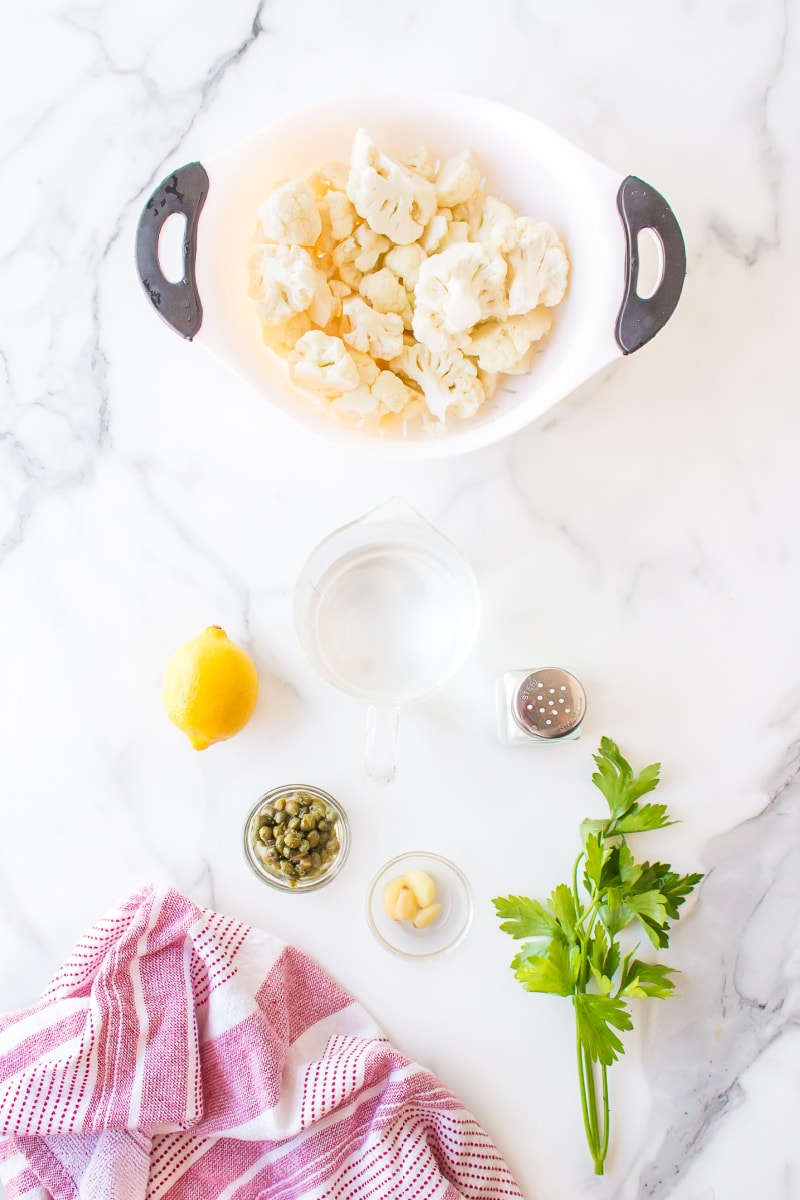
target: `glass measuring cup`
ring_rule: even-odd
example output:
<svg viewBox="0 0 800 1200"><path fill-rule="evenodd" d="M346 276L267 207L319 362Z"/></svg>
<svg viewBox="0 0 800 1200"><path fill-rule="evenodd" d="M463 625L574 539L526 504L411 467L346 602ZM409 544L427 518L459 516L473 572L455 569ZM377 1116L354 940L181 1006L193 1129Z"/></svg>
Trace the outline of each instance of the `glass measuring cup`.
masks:
<svg viewBox="0 0 800 1200"><path fill-rule="evenodd" d="M400 705L426 697L445 684L464 660L473 643L479 623L479 594L474 572L455 545L433 527L403 500L397 497L332 533L312 553L299 576L294 595L294 624L307 657L321 676L342 692L367 701L365 772L371 782L389 782L395 777Z"/></svg>

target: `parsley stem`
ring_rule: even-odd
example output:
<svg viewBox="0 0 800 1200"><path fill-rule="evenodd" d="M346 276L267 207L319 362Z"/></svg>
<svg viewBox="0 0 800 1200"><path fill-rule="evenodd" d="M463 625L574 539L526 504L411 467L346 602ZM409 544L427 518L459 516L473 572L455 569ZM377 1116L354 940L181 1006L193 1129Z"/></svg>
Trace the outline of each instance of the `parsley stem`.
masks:
<svg viewBox="0 0 800 1200"><path fill-rule="evenodd" d="M587 1094L586 1066L584 1054L584 1049L576 1023L577 1060L583 1120L587 1142L593 1158L596 1162L597 1156L597 1145L593 1122L590 1116L589 1102Z"/></svg>
<svg viewBox="0 0 800 1200"><path fill-rule="evenodd" d="M610 1124L610 1121L608 1079L607 1066L601 1063L603 1103L603 1138L600 1150L600 1173L602 1173L602 1167L608 1152Z"/></svg>
<svg viewBox="0 0 800 1200"><path fill-rule="evenodd" d="M592 1135L590 1148L595 1164L595 1174L603 1174L603 1160L600 1145L600 1138L598 1126L597 1099L596 1094L593 1061L588 1053L584 1048L584 1066L586 1078L587 1098Z"/></svg>
<svg viewBox="0 0 800 1200"><path fill-rule="evenodd" d="M575 860L573 868L572 878L573 886L573 896L575 901L576 911L580 905L580 899L578 889L578 869L581 862L584 857L584 853L582 850Z"/></svg>

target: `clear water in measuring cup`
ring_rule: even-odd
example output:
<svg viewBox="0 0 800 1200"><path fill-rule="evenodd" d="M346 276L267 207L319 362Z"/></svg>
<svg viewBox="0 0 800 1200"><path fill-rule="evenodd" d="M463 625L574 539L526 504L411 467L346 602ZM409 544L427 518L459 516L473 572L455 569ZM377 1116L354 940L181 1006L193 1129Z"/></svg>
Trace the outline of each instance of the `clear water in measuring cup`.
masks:
<svg viewBox="0 0 800 1200"><path fill-rule="evenodd" d="M399 702L420 697L443 683L459 664L474 635L474 608L464 600L464 581L432 554L394 542L376 543L351 550L330 567L315 586L307 623L319 662L330 681L343 690L370 700Z"/></svg>

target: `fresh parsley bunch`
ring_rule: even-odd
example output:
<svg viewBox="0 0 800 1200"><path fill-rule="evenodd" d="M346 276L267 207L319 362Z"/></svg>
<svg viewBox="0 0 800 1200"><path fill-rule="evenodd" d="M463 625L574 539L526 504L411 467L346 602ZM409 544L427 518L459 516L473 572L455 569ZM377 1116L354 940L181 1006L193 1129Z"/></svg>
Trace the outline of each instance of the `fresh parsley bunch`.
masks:
<svg viewBox="0 0 800 1200"><path fill-rule="evenodd" d="M598 753L593 756L597 769L591 779L607 799L610 815L606 820L585 820L581 826L582 849L574 862L571 885L559 884L544 905L530 898L510 896L493 900L504 932L524 941L510 966L525 990L571 997L576 1019L578 1071L584 1127L596 1174L602 1176L609 1143L608 1067L625 1051L618 1034L633 1028L629 1001L634 998L667 998L674 990L673 968L644 962L635 956L638 946L623 956L617 936L630 925L639 926L657 950L668 946L670 923L678 918L680 906L702 878L698 873L680 876L663 863L636 862L626 840L630 835L671 825L664 804L640 803L640 798L654 789L659 781L660 763L645 767L637 776L612 740L603 737Z"/></svg>

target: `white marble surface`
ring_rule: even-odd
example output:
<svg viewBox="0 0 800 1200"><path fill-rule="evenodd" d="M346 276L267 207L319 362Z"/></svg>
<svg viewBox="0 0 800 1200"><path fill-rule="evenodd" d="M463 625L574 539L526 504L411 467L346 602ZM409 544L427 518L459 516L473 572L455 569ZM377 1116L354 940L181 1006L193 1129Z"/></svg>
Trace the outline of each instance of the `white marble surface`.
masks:
<svg viewBox="0 0 800 1200"><path fill-rule="evenodd" d="M597 1196L625 1200L791 1200L800 1194L800 1150L795 1130L800 1092L800 840L796 779L800 731L798 538L800 159L800 26L789 0L542 5L516 0L397 0L90 2L5 0L0 17L0 769L0 1011L32 1003L77 936L126 891L154 878L297 943L361 998L403 1050L436 1070L493 1134L530 1200ZM462 89L527 110L615 169L642 175L668 196L685 232L690 272L678 313L654 343L593 379L536 425L500 445L454 461L409 467L340 452L308 463L308 441L197 347L179 341L149 313L132 270L133 231L144 199L169 168L211 155L310 99L388 84ZM637 763L663 760L662 797L682 822L659 836L654 852L708 878L675 935L669 960L684 971L676 999L641 1005L625 1059L611 1074L614 1129L607 1177L595 1181L582 1140L568 1005L522 992L506 967L512 945L497 930L488 899L499 892L546 893L570 869L580 818L596 808L589 755L605 732ZM400 493L461 546L479 574L484 614L477 645L456 681L403 716L400 774L390 790L371 791L361 778L361 710L315 677L291 628L291 588L307 552L331 529ZM326 787L346 803L353 825L353 856L336 884L310 898L276 898L246 871L239 845L244 811L265 788L297 777ZM416 968L386 956L369 937L362 900L373 871L394 852L422 846L452 854L473 881L477 912L469 940L449 958ZM242 736L196 755L161 713L159 678L175 645L214 622L251 649L264 685L255 718ZM541 751L507 749L494 737L493 682L506 669L555 662L571 667L585 682L590 703L583 740ZM509 817L529 831L529 843L503 842L487 863L478 815Z"/></svg>

